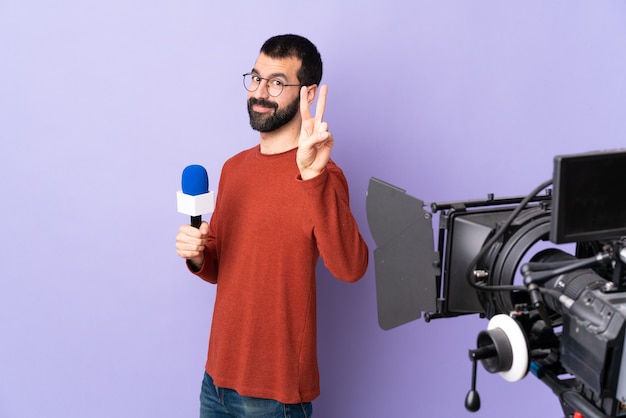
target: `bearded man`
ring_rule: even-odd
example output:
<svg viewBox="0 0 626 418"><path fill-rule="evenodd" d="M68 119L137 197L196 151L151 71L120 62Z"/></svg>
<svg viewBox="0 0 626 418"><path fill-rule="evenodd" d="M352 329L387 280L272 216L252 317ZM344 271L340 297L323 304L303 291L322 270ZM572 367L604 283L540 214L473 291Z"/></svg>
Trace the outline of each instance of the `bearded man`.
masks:
<svg viewBox="0 0 626 418"><path fill-rule="evenodd" d="M368 250L350 209L348 185L343 172L329 157L335 140L323 119L328 87L320 85L322 74L322 61L317 48L306 38L296 35L279 35L266 40L251 70L243 76L251 127L261 135L259 144L232 157L223 165L215 207L209 223L203 222L199 229L186 224L180 227L176 240L177 254L185 259L190 271L202 279L217 286L208 352L200 399L200 418L238 417L312 417L312 402L320 393L316 345L316 264L320 256L330 273L342 281L353 282L364 276L368 263ZM309 109L318 94L315 116Z"/></svg>

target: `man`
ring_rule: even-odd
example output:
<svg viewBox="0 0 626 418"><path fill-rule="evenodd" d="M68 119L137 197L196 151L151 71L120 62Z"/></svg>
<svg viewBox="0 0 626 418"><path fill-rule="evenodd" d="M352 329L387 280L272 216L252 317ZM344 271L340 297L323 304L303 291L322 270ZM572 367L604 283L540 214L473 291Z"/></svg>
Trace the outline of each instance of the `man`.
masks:
<svg viewBox="0 0 626 418"><path fill-rule="evenodd" d="M354 282L363 276L367 268L368 250L350 210L347 182L342 172L329 157L335 140L323 119L328 86L318 87L322 76L322 61L317 49L308 39L295 35L279 35L266 40L251 71L244 76L251 127L260 132L260 144L229 159L222 168L215 209L209 224L205 222L197 229L185 224L180 229L176 240L177 253L185 259L190 270L204 280L218 285L201 397L201 417L311 417L313 400L320 394L316 346L316 299L315 268L320 255L331 274L344 281ZM319 90L315 116L308 110Z"/></svg>

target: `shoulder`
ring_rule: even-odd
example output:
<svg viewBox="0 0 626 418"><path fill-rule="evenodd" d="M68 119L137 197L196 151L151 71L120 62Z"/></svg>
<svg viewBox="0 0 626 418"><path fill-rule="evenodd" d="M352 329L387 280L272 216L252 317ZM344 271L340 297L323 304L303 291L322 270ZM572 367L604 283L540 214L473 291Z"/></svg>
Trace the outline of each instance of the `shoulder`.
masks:
<svg viewBox="0 0 626 418"><path fill-rule="evenodd" d="M234 155L227 160L224 164L224 169L228 169L229 167L238 165L244 162L250 158L255 156L258 152L259 145L251 148L240 152Z"/></svg>
<svg viewBox="0 0 626 418"><path fill-rule="evenodd" d="M329 159L326 168L330 173L334 173L343 175L343 172L339 166L331 159Z"/></svg>
<svg viewBox="0 0 626 418"><path fill-rule="evenodd" d="M347 186L347 181L343 172L341 168L331 159L330 159L327 164L326 169L328 172L331 178L336 178Z"/></svg>

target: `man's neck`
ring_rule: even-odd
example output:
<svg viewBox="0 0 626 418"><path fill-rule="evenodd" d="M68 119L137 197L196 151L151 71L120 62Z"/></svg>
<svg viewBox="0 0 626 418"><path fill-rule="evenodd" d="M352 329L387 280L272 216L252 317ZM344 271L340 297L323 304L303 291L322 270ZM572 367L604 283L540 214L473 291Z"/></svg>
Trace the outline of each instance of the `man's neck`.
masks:
<svg viewBox="0 0 626 418"><path fill-rule="evenodd" d="M295 120L274 131L261 133L260 136L260 150L262 154L276 154L288 151L297 147L298 145L300 130L300 120Z"/></svg>

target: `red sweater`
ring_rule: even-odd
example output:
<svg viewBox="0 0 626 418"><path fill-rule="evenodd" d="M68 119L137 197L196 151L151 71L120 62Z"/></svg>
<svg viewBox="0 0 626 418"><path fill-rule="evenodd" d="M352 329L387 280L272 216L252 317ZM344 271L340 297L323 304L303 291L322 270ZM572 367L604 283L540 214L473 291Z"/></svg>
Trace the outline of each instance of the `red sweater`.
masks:
<svg viewBox="0 0 626 418"><path fill-rule="evenodd" d="M305 182L300 178L295 159L296 149L275 155L263 155L258 146L235 155L227 161L222 170L215 210L210 221L210 235L205 252L205 261L198 275L206 281L218 284L206 368L217 386L233 389L243 396L274 399L284 403L312 402L320 393L316 345L316 295L315 272L317 260L320 255L329 271L336 277L347 282L354 282L364 275L368 262L368 250L350 210L347 180L340 169L331 160L322 174Z"/></svg>

